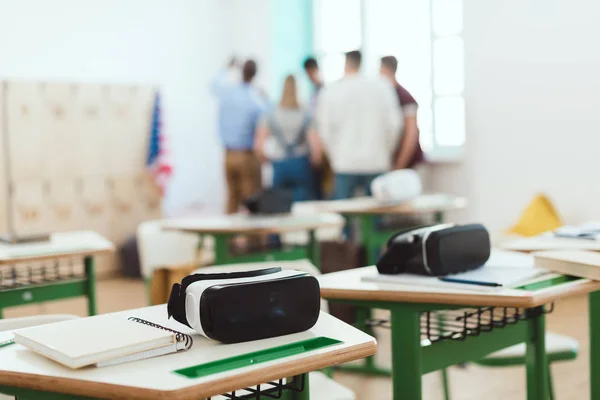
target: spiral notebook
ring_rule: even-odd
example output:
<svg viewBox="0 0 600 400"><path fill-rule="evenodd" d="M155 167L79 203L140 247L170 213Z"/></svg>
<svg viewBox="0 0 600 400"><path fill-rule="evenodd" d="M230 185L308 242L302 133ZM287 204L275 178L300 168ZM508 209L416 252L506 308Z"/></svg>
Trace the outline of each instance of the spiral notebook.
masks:
<svg viewBox="0 0 600 400"><path fill-rule="evenodd" d="M55 361L74 369L92 365L102 367L159 356L189 349L192 344L192 338L188 335L164 327L139 318L128 318L116 315L103 315L85 318L69 320L50 324L26 328L14 331L14 338L15 342Z"/></svg>

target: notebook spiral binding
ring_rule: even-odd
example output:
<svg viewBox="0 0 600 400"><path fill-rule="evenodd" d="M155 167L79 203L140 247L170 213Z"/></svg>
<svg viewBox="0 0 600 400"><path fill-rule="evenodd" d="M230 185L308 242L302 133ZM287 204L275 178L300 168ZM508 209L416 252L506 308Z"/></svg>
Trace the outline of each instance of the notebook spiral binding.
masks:
<svg viewBox="0 0 600 400"><path fill-rule="evenodd" d="M175 334L176 341L179 343L185 343L183 351L189 350L193 344L193 340L191 336L183 333L146 320L140 318L134 317L129 317L128 320L146 325L155 328L160 329L171 332Z"/></svg>

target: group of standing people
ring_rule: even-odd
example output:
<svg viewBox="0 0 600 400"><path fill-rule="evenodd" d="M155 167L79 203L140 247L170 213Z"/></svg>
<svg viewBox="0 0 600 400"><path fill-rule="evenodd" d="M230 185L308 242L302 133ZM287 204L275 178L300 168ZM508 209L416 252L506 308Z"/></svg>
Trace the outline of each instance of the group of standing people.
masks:
<svg viewBox="0 0 600 400"><path fill-rule="evenodd" d="M245 61L241 69L241 79L233 78L231 74L235 61L213 81L213 92L219 100L219 136L225 148L225 166L228 195L227 212L235 213L244 199L261 190L261 163L270 162L273 167L273 187L292 190L295 201L330 198L339 199L352 197L358 190L370 195L370 184L376 176L394 169L411 168L423 160L416 117L418 105L413 96L396 81L397 59L391 55L381 58L380 77L371 80L360 73L362 55L358 50L346 53L344 78L324 88L317 60L309 57L304 63L304 70L315 88L308 107L302 107L299 102L297 82L293 75L286 76L280 101L276 105L268 106L267 101L252 84L257 72L257 64L252 60ZM332 194L327 189L332 177L333 183Z"/></svg>

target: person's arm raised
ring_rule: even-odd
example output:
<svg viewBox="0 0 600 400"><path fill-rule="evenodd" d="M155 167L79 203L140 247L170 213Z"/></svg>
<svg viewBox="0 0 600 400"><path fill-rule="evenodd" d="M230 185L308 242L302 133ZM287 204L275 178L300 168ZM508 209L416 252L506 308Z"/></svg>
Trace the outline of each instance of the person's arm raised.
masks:
<svg viewBox="0 0 600 400"><path fill-rule="evenodd" d="M222 69L212 81L211 84L211 90L214 95L218 98L220 98L229 86L230 87L233 83L232 78L230 74L233 69L237 68L237 61L235 57L232 57L227 66L227 68Z"/></svg>

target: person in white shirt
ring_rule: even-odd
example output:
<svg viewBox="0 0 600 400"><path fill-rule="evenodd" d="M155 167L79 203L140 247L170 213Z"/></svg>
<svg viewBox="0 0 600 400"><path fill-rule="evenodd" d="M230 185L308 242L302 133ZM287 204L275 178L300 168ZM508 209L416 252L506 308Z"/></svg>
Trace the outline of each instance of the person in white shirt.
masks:
<svg viewBox="0 0 600 400"><path fill-rule="evenodd" d="M392 155L399 142L403 126L403 117L393 85L381 78L368 79L360 74L361 54L358 50L346 53L345 74L343 79L322 90L317 107L317 131L329 156L335 175L334 199L351 198L359 188L370 196L370 184L374 178L392 168Z"/></svg>

